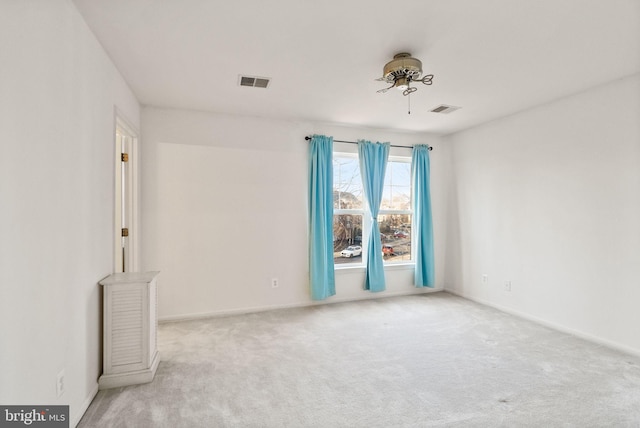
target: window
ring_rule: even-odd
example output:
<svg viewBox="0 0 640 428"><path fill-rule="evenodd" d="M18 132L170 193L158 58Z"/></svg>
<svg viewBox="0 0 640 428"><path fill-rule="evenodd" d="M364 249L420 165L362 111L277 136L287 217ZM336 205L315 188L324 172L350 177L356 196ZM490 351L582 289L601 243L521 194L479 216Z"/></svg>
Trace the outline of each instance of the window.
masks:
<svg viewBox="0 0 640 428"><path fill-rule="evenodd" d="M364 214L365 201L357 154L333 152L333 193L334 213L333 228L334 250L334 264L339 265L363 265L366 254L369 226L369 219ZM383 247L383 260L389 263L411 261L411 224L412 220L411 201L411 159L404 157L390 157L386 170L383 196L378 219Z"/></svg>
<svg viewBox="0 0 640 428"><path fill-rule="evenodd" d="M412 222L411 199L411 166L410 159L395 158L389 160L386 170L383 195L378 219L383 247L383 258L385 262L406 261L411 261L411 226Z"/></svg>
<svg viewBox="0 0 640 428"><path fill-rule="evenodd" d="M334 153L333 162L333 190L334 212L333 228L334 250L334 264L362 264L363 228L363 219L364 193L360 174L359 163L357 155L342 154ZM360 251L350 247L359 247Z"/></svg>

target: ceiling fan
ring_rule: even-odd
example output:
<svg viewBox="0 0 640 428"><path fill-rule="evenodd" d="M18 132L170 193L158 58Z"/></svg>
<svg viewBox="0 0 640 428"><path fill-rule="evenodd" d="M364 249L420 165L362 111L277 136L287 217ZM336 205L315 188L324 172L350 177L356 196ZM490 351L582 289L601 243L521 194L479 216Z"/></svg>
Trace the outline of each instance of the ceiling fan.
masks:
<svg viewBox="0 0 640 428"><path fill-rule="evenodd" d="M383 76L375 80L378 81L384 81L392 85L377 91L379 93L384 93L393 88L400 90L405 97L418 89L410 86L412 82L420 82L426 85L432 85L433 74L425 75L421 77L422 73L422 64L420 60L412 57L410 53L397 53L391 61L386 64L383 69Z"/></svg>

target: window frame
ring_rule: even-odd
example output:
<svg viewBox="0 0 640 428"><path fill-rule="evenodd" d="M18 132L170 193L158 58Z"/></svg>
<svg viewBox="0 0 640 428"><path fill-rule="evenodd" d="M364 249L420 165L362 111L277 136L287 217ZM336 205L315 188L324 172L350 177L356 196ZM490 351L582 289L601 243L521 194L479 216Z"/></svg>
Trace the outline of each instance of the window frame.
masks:
<svg viewBox="0 0 640 428"><path fill-rule="evenodd" d="M334 218L339 215L358 215L362 216L362 240L360 244L363 250L360 263L354 263L336 264L334 259L334 270L362 269L367 267L367 250L370 237L371 219L368 213L366 196L363 190L362 195L362 199L363 206L359 209L344 209L334 208L333 214ZM380 209L378 215L379 217L385 215L411 215L411 229L410 233L411 243L411 260L388 261L383 259L383 265L385 269L406 266L415 266L414 256L415 252L414 215L411 202L410 209L404 210ZM357 150L349 150L345 147L338 148L334 146L333 157L350 157L358 159L358 154ZM411 154L403 155L395 154L389 156L388 162L401 162L411 165L412 159ZM411 199L413 196L413 183L410 181L410 187Z"/></svg>
<svg viewBox="0 0 640 428"><path fill-rule="evenodd" d="M342 264L336 264L334 258L334 269L338 269L361 268L366 266L366 244L368 241L369 235L369 231L371 223L365 214L366 198L364 194L364 189L362 189L362 207L358 209L348 209L334 208L333 217L335 222L335 217L341 215L358 215L362 217L362 237L360 245L363 249L362 255L359 264L352 261L348 263ZM351 158L358 160L358 153L356 152L337 151L334 146L333 157L335 161L336 156ZM335 190L335 182L333 187Z"/></svg>
<svg viewBox="0 0 640 428"><path fill-rule="evenodd" d="M414 241L415 236L413 232L414 228L414 215L412 207L413 189L412 191L413 184L410 177L410 204L409 202L410 209L405 210L391 209L384 209L380 208L378 215L378 217L386 215L409 215L411 219L410 237L411 243L410 247L411 249L411 258L407 260L388 261L383 259L383 264L386 266L391 266L405 264L415 264L413 256L415 254ZM389 155L388 162L405 163L411 167L412 158L408 156ZM389 170L387 170L386 174Z"/></svg>

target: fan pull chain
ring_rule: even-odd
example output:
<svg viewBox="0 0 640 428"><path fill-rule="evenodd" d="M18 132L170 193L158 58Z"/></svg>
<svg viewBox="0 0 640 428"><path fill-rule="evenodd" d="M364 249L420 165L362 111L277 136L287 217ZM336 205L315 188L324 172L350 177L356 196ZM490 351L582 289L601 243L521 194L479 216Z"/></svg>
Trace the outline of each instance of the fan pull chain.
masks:
<svg viewBox="0 0 640 428"><path fill-rule="evenodd" d="M411 110L410 99L410 95L411 97L410 92L407 96L408 100L408 112L409 116L411 113L410 108Z"/></svg>

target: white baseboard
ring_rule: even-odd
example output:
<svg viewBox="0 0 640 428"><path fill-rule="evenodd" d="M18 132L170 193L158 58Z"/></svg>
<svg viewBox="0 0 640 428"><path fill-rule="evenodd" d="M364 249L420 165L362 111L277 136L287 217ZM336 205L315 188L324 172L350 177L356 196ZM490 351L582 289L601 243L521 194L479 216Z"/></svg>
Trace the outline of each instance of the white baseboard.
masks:
<svg viewBox="0 0 640 428"><path fill-rule="evenodd" d="M640 357L640 350L630 347L626 345L574 329L552 322L542 319L527 313L522 312L506 307L472 296L467 295L463 293L449 289L443 290L449 293L501 311L536 323L564 333L570 334L599 345L620 351L629 354Z"/></svg>
<svg viewBox="0 0 640 428"><path fill-rule="evenodd" d="M443 288L416 288L415 290L398 292L371 293L366 297L361 297L337 298L334 296L326 300L318 301L301 302L297 303L280 305L271 305L214 311L203 313L196 313L167 316L162 316L158 318L159 323L179 321L185 321L208 318L261 312L273 310L306 307L353 301L357 301L411 295L438 292L444 291Z"/></svg>
<svg viewBox="0 0 640 428"><path fill-rule="evenodd" d="M70 416L70 427L75 427L77 426L87 410L98 392L98 384L96 383L94 387L80 407L78 412L74 412L73 416Z"/></svg>

